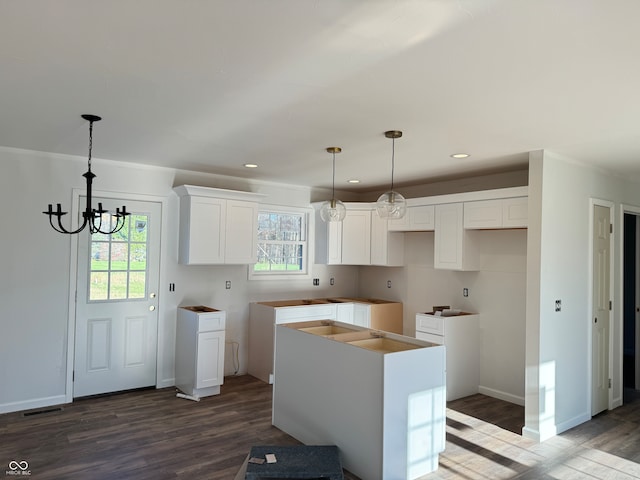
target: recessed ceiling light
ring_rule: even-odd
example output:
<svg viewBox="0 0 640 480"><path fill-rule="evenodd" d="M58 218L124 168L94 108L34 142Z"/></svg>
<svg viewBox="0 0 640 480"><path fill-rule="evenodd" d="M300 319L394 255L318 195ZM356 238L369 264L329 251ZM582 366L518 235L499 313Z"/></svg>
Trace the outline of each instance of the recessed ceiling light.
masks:
<svg viewBox="0 0 640 480"><path fill-rule="evenodd" d="M352 179L348 180L348 183L352 184L356 184L360 183L360 180L356 179Z"/></svg>
<svg viewBox="0 0 640 480"><path fill-rule="evenodd" d="M453 158L460 159L464 158L468 158L470 155L466 153L455 153L450 155Z"/></svg>
<svg viewBox="0 0 640 480"><path fill-rule="evenodd" d="M244 167L249 168L256 168L259 166L256 164L250 163L246 163L245 162Z"/></svg>

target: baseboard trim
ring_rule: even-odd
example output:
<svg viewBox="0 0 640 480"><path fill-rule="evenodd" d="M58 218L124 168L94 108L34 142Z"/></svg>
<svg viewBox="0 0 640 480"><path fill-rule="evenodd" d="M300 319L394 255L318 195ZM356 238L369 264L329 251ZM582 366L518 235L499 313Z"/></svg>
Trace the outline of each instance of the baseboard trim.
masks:
<svg viewBox="0 0 640 480"><path fill-rule="evenodd" d="M66 395L53 396L40 398L8 403L0 404L0 414L15 412L53 406L68 403L66 399Z"/></svg>
<svg viewBox="0 0 640 480"><path fill-rule="evenodd" d="M561 433L566 431L591 419L591 415L590 415L585 412L566 421L556 425L556 429L557 433Z"/></svg>
<svg viewBox="0 0 640 480"><path fill-rule="evenodd" d="M488 396L522 406L524 406L525 402L524 397L521 397L501 391L482 386L480 386L478 391L482 394Z"/></svg>

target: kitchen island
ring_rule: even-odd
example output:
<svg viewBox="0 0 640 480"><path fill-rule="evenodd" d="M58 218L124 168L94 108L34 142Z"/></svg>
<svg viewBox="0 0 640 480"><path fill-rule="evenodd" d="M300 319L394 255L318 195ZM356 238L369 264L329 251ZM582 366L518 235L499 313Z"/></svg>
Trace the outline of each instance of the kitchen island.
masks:
<svg viewBox="0 0 640 480"><path fill-rule="evenodd" d="M403 305L399 302L379 299L336 297L334 298L320 298L268 301L251 303L249 321L249 351L248 374L269 383L273 383L275 339L275 325L285 323L321 320L335 320L360 326L402 334Z"/></svg>
<svg viewBox="0 0 640 480"><path fill-rule="evenodd" d="M338 446L345 468L362 478L370 480L414 479L437 469L439 452L445 449L445 347L401 335L374 330L334 321L311 321L275 326L278 343L275 360L277 375L274 383L273 406L273 424L305 444L332 444Z"/></svg>

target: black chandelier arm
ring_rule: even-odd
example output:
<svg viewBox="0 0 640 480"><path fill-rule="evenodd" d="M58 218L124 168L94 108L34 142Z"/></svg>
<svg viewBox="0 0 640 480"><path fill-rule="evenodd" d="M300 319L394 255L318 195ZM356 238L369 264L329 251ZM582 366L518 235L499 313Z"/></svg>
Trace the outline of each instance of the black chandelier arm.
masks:
<svg viewBox="0 0 640 480"><path fill-rule="evenodd" d="M86 226L88 222L84 212L83 213L84 219L82 225L78 227L78 229L72 231L68 230L63 226L61 221L62 217L68 213L61 210L61 204L57 204L57 209L58 210L54 211L49 203L48 210L41 213L48 215L51 227L55 230L60 233L67 234L76 234L83 230ZM57 217L57 226L54 222L53 217Z"/></svg>

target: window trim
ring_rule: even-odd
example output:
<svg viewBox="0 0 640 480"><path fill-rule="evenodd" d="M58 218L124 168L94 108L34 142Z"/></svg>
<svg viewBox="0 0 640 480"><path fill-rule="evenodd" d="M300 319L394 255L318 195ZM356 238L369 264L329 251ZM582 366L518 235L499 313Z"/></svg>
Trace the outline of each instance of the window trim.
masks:
<svg viewBox="0 0 640 480"><path fill-rule="evenodd" d="M254 263L247 266L248 275L248 280L265 280L269 281L278 280L285 280L289 281L296 280L307 280L312 278L311 268L313 264L314 243L312 234L314 230L314 210L310 207L300 207L264 204L259 206L258 213L272 212L276 213L302 215L304 224L303 229L303 234L306 238L306 247L303 248L303 254L304 272L296 271L288 271L288 273L269 271L258 272L254 271Z"/></svg>

